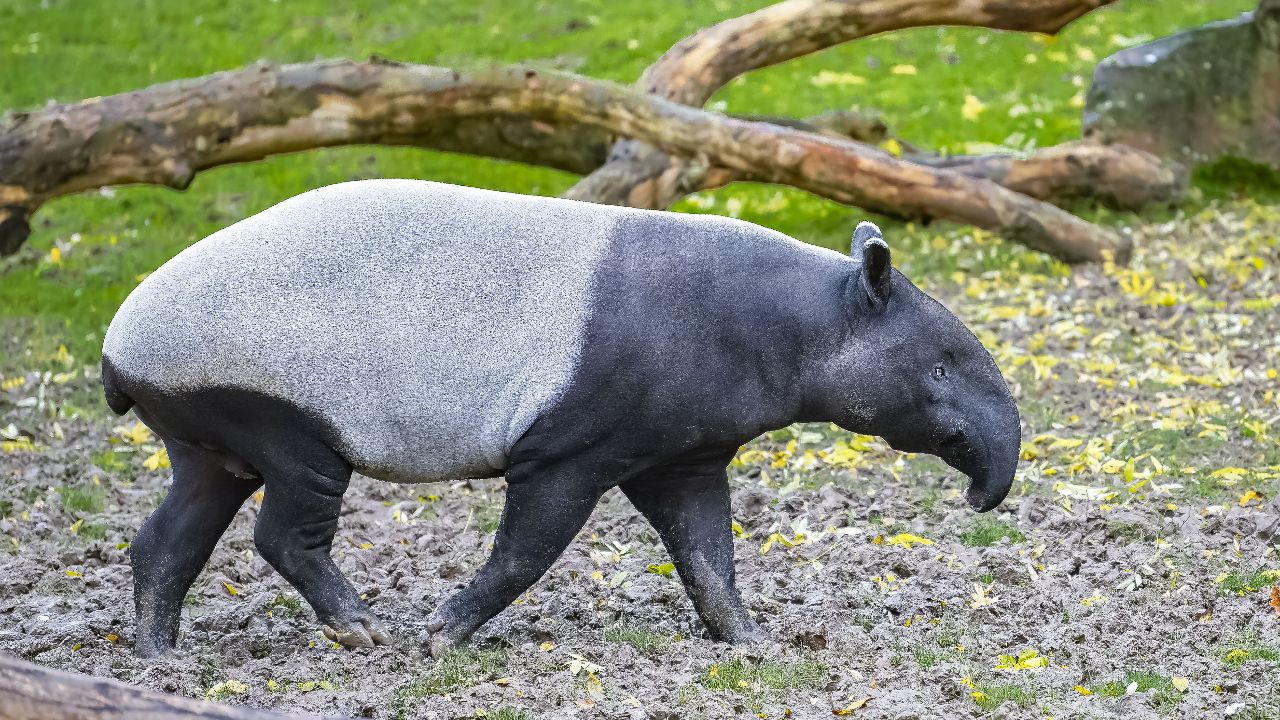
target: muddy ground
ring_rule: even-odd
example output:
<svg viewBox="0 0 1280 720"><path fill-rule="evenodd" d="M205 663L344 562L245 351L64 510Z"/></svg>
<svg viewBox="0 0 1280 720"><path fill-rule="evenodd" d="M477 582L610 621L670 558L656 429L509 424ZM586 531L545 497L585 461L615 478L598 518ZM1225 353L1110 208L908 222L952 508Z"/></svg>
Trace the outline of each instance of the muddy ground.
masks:
<svg viewBox="0 0 1280 720"><path fill-rule="evenodd" d="M934 459L900 456L878 442L817 425L785 429L744 448L732 470L739 584L748 605L778 644L742 652L707 639L653 532L616 490L608 494L579 538L540 583L477 634L468 649L437 662L422 653L425 618L482 563L504 498L501 480L410 487L353 479L335 549L340 565L397 637L394 646L349 652L323 639L309 610L253 550L254 500L242 510L187 599L180 655L160 661L133 658L131 579L126 547L136 528L162 497L169 478L156 444L131 416L114 419L96 408L94 358L61 358L61 372L35 370L0 380L0 513L0 650L43 665L231 703L351 716L448 718L975 717L1280 717L1280 643L1278 551L1280 259L1272 210L1241 204L1134 230L1140 251L1132 266L936 278L927 287L975 328L1003 366L1023 408L1024 460L1012 497L994 513L980 518L964 507L959 478ZM991 239L956 233L947 240L980 251Z"/></svg>

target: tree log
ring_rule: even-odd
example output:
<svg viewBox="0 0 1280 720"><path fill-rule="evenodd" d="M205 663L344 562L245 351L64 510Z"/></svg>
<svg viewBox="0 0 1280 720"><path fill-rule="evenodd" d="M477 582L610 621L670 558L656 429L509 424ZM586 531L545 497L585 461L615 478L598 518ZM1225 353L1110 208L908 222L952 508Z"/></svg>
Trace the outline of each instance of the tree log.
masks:
<svg viewBox="0 0 1280 720"><path fill-rule="evenodd" d="M952 170L972 177L989 179L1019 193L1059 205L1075 200L1091 200L1111 208L1133 211L1152 204L1172 204L1181 200L1185 193L1188 175L1184 167L1176 163L1168 162L1142 150L1124 145L1084 141L1079 141L1039 149L1025 157L1008 155L956 156L949 157L909 154L908 159L933 167Z"/></svg>
<svg viewBox="0 0 1280 720"><path fill-rule="evenodd" d="M0 223L25 235L27 215L48 198L95 187L142 182L185 188L198 170L311 148L358 143L442 145L470 143L469 118L523 118L526 126L555 137L554 124L584 125L643 140L674 154L683 154L761 180L789 184L835 200L905 217L950 219L988 229L1069 262L1101 260L1108 253L1121 260L1129 248L1119 237L1058 209L986 181L889 157L870 146L826 135L726 117L666 101L615 85L572 75L512 67L463 73L443 68L388 63L339 61L273 67L261 66L18 115L0 128ZM507 145L513 155L526 152L528 145Z"/></svg>
<svg viewBox="0 0 1280 720"><path fill-rule="evenodd" d="M309 716L289 715L246 707L220 704L171 695L132 686L113 680L52 670L0 653L0 720L302 720Z"/></svg>
<svg viewBox="0 0 1280 720"><path fill-rule="evenodd" d="M648 92L683 104L701 107L716 91L737 76L859 38L894 30L930 26L967 26L1054 34L1078 17L1115 0L883 0L787 0L747 15L727 20L680 41L644 72L637 86ZM569 198L620 205L664 209L681 196L702 186L704 167L668 157L643 144L624 140L613 146L608 163L580 181L564 195Z"/></svg>

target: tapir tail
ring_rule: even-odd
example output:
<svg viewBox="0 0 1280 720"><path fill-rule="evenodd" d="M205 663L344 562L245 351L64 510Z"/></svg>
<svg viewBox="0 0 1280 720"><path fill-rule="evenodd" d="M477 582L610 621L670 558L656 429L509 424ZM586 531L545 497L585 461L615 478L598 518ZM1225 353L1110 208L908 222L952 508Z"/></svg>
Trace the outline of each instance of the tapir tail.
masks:
<svg viewBox="0 0 1280 720"><path fill-rule="evenodd" d="M108 358L104 356L102 361L101 376L106 402L110 409L118 415L122 415L135 405L135 400L129 396L121 389L119 375Z"/></svg>

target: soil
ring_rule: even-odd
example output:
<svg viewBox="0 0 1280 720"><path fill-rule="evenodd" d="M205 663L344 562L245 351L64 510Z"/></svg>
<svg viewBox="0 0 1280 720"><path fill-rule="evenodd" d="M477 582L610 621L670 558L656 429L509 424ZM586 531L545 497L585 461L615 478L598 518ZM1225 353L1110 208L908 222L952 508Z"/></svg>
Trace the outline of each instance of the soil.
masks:
<svg viewBox="0 0 1280 720"><path fill-rule="evenodd" d="M1280 309L1248 300L1279 301L1274 217L1239 204L1217 214L1135 229L1140 251L1132 269L1094 268L1022 278L989 274L928 285L993 347L1023 407L1026 460L1011 498L981 521L963 504L961 478L930 457L902 457L876 441L816 425L782 430L745 448L732 468L739 587L749 607L776 642L763 648L737 649L708 640L654 533L616 490L610 492L573 545L533 589L477 633L467 649L441 663L423 653L426 617L484 562L504 496L502 480L411 486L354 478L334 549L341 567L397 638L392 646L347 651L324 639L304 601L253 550L254 500L241 511L187 598L178 655L148 661L132 656L133 608L127 542L166 490L168 470L143 465L159 447L128 418L72 409L94 407L92 361L68 362L70 378L35 370L0 390L0 426L13 422L0 463L0 650L45 665L194 697L313 713L369 717L475 718L926 717L1280 717L1280 611L1268 603L1271 585L1280 585L1277 530L1276 378ZM1174 303L1153 298L1168 282ZM1218 384L1196 382L1231 367Z"/></svg>

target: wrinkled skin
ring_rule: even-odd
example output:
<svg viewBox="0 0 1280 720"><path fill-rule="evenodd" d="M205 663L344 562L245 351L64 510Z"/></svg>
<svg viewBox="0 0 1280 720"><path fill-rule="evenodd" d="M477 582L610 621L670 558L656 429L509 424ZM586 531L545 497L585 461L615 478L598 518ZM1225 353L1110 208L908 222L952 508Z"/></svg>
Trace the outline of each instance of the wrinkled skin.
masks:
<svg viewBox="0 0 1280 720"><path fill-rule="evenodd" d="M1019 414L991 356L959 320L891 267L889 249L874 226L864 222L855 233L852 258L820 253L803 254L772 241L753 244L753 229L727 239L723 229L686 231L678 245L663 235L660 213L630 216L620 229L633 242L601 270L600 287L619 290L602 294L586 331L582 365L567 393L542 415L509 451L506 504L490 557L468 586L441 604L428 621L435 656L462 642L538 580L573 539L606 489L618 487L656 529L711 636L733 643L756 643L768 638L743 605L735 585L727 465L739 447L764 432L798 422L829 421L856 432L882 436L897 450L935 454L970 478L967 500L978 512L996 508L1011 487L1019 450ZM131 543L138 619L136 653L150 657L176 648L181 600L244 499L265 485L265 497L254 536L259 551L309 601L328 637L351 648L388 643L389 634L339 570L329 553L352 466L334 447L334 430L286 400L245 390L212 386L176 397L121 372L105 356L103 373L109 404L121 414L136 402L138 416L164 439L174 464L174 488ZM722 246L745 249L718 257L712 270L690 272Z"/></svg>

